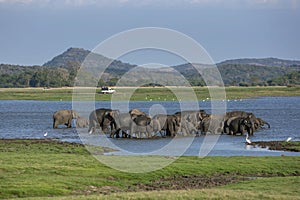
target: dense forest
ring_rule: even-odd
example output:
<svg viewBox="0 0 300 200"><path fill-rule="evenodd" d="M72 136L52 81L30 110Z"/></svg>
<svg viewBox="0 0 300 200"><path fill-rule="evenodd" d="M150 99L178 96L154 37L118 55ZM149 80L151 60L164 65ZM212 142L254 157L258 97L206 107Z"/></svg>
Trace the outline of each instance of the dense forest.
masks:
<svg viewBox="0 0 300 200"><path fill-rule="evenodd" d="M4 64L0 64L0 87L54 87L73 86L76 79L77 73L83 61L91 52L87 50L76 48L70 48L65 52L55 57L51 60L47 62L42 66L24 66ZM275 58L267 58L265 59L242 59L230 60L222 62L217 65L225 85L244 86L279 86L300 85L300 61L295 61L283 60ZM105 71L100 79L94 75L97 71L86 73L85 80L98 81L98 86L114 86L120 78L130 70L135 68L136 66L116 60L112 60L100 55L96 55L98 61L105 63L111 63ZM192 64L183 64L185 65L173 66L171 71L163 68L154 70L157 72L151 72L155 77L155 73L162 74L165 79L172 77L172 73L178 72L188 80L189 84L196 86L205 86L205 82L203 78L195 69ZM127 79L126 82L129 86L139 79L147 79L150 74L142 73ZM176 80L166 82L167 84L172 85L180 84ZM155 85L155 83L149 83L149 85Z"/></svg>

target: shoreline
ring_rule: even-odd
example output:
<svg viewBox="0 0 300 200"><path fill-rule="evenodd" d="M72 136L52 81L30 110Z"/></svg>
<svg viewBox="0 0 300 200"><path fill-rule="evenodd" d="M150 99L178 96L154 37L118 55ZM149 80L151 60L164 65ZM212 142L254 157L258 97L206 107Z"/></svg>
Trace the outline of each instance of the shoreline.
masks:
<svg viewBox="0 0 300 200"><path fill-rule="evenodd" d="M256 141L249 144L247 144L252 146L255 148L261 148L266 149L270 151L274 151L293 152L300 152L300 141L292 141L288 142L284 141ZM77 147L83 147L87 144L85 144L74 142L62 141L57 139L45 138L46 139L30 138L25 138L27 139L19 138L12 138L14 139L8 138L9 139L4 138L0 138L0 142L4 141L10 143L18 143L22 144L27 142L37 144L52 144L65 145ZM107 147L95 146L103 149L103 153L109 153L118 151ZM181 155L184 157L189 157L191 156L187 156ZM211 156L214 157L216 156Z"/></svg>
<svg viewBox="0 0 300 200"><path fill-rule="evenodd" d="M170 87L140 87L135 90L131 87L112 87L116 90L116 94L100 94L101 88L76 88L72 87L54 88L0 88L0 100L31 100L54 101L72 101L73 99L94 101L115 101L117 100L124 101L128 100L133 101L182 101L195 100L195 97L198 101L205 100L211 100L210 92L217 93L215 100L235 100L261 97L276 96L300 96L300 87L273 86L259 87L235 87L237 86L224 87L225 91L224 95L222 87L190 87L194 90L187 90L186 87L178 87L172 86ZM73 94L77 94L74 97Z"/></svg>
<svg viewBox="0 0 300 200"><path fill-rule="evenodd" d="M265 148L271 151L275 151L294 152L300 152L300 141L292 141L288 142L284 141L255 141L257 142L252 142L251 145L255 147Z"/></svg>

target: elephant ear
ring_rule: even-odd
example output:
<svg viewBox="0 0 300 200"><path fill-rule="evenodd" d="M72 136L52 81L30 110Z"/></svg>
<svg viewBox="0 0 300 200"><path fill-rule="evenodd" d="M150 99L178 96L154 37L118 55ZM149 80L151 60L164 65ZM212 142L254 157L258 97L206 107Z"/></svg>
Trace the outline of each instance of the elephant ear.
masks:
<svg viewBox="0 0 300 200"><path fill-rule="evenodd" d="M147 117L147 125L150 125L152 120L150 117Z"/></svg>
<svg viewBox="0 0 300 200"><path fill-rule="evenodd" d="M138 116L139 115L133 114L130 115L132 120L135 121Z"/></svg>
<svg viewBox="0 0 300 200"><path fill-rule="evenodd" d="M73 120L74 119L76 119L80 117L77 111L73 110L71 110Z"/></svg>
<svg viewBox="0 0 300 200"><path fill-rule="evenodd" d="M252 122L251 122L250 118L247 118L243 120L243 124L247 126L247 127L251 127L252 126Z"/></svg>
<svg viewBox="0 0 300 200"><path fill-rule="evenodd" d="M181 120L181 118L174 117L174 119L176 126L180 126Z"/></svg>
<svg viewBox="0 0 300 200"><path fill-rule="evenodd" d="M112 115L115 116L119 116L120 115L120 111L118 110L112 110Z"/></svg>
<svg viewBox="0 0 300 200"><path fill-rule="evenodd" d="M252 113L250 113L247 118L255 120L257 119L255 115Z"/></svg>
<svg viewBox="0 0 300 200"><path fill-rule="evenodd" d="M227 127L228 126L231 124L232 120L239 118L237 117L232 117L228 119L226 123Z"/></svg>
<svg viewBox="0 0 300 200"><path fill-rule="evenodd" d="M191 116L189 114L188 117L185 119L189 122L193 121L191 120Z"/></svg>
<svg viewBox="0 0 300 200"><path fill-rule="evenodd" d="M202 119L203 119L201 114L200 111L196 114L197 121L200 120L198 121L202 121Z"/></svg>

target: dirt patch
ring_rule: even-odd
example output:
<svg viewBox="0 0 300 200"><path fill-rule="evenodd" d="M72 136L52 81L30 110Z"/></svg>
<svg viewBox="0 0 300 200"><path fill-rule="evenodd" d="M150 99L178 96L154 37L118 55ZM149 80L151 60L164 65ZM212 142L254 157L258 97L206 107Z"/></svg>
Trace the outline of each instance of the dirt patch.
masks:
<svg viewBox="0 0 300 200"><path fill-rule="evenodd" d="M170 177L160 178L151 182L147 184L143 184L141 183L122 188L115 186L99 186L101 187L93 186L89 186L84 190L80 190L74 191L74 194L83 194L87 195L94 194L103 194L105 195L113 193L124 192L135 192L152 191L175 190L188 190L208 188L230 184L264 177L293 176L299 176L299 173L293 174L294 173L288 174L261 174L258 176L254 174L225 174L219 173L210 176L200 175L175 175ZM107 180L117 180L113 177L108 177Z"/></svg>
<svg viewBox="0 0 300 200"><path fill-rule="evenodd" d="M298 141L289 142L281 141L260 141L256 142L252 142L251 145L256 146L258 146L262 148L268 148L270 150L279 150L284 151L299 152L300 150L300 142Z"/></svg>
<svg viewBox="0 0 300 200"><path fill-rule="evenodd" d="M90 186L88 187L84 190L77 190L72 193L75 195L87 195L96 194L100 194L109 195L107 194L122 192L122 190L117 187L113 186L103 186L99 187L95 186Z"/></svg>
<svg viewBox="0 0 300 200"><path fill-rule="evenodd" d="M75 194L83 194L87 195L94 194L103 194L105 195L113 193L124 192L130 192L151 191L174 190L185 190L194 189L211 188L217 186L225 185L230 183L234 183L243 181L253 179L253 177L246 177L237 175L221 174L217 174L212 176L196 175L176 175L171 177L161 178L157 180L152 181L147 184L137 184L128 186L126 189L122 189L115 186L103 186L99 187L95 186L90 186L83 190L77 190L72 193ZM108 181L112 179L112 177L108 177Z"/></svg>
<svg viewBox="0 0 300 200"><path fill-rule="evenodd" d="M155 191L164 190L181 190L196 189L209 188L217 186L224 185L231 183L239 182L241 181L248 180L250 179L246 177L227 175L216 175L208 177L209 176L198 175L194 175L184 176L177 175L170 177L166 178L162 178L158 180L152 181L151 183L147 184L136 184L138 185L128 187L128 191L150 191L157 190Z"/></svg>

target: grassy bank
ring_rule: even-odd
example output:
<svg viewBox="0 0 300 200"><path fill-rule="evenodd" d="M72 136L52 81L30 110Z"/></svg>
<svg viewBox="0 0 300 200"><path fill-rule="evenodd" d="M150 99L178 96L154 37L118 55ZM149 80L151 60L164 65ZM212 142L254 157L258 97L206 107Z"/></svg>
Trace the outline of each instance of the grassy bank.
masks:
<svg viewBox="0 0 300 200"><path fill-rule="evenodd" d="M179 88L175 87L168 89L169 88L158 87L152 88L151 86L146 88L139 88L134 91L130 88L116 88L117 92L113 98L117 100L122 100L127 99L129 94L130 100L149 101L159 101L186 100L190 100L191 98L188 92L187 88ZM73 88L54 88L50 89L36 88L0 88L0 100L44 100L67 101L72 101ZM263 96L300 96L300 87L225 87L227 99L234 99L249 98ZM209 90L205 87L194 87L193 89L196 96L199 100L204 100L210 97ZM107 101L112 99L112 96L108 94L104 95L99 93L101 89L97 89L95 94L93 91L91 97L95 96L96 101ZM86 90L82 89L80 96L87 96L87 92L90 96L91 91ZM218 93L216 89L211 89ZM219 94L220 98L223 97Z"/></svg>
<svg viewBox="0 0 300 200"><path fill-rule="evenodd" d="M300 152L300 142L296 141L292 141L288 142L284 141L260 141L256 142L252 142L251 145L256 146L262 147L263 148L267 148L271 150L291 151L294 152Z"/></svg>
<svg viewBox="0 0 300 200"><path fill-rule="evenodd" d="M0 199L26 197L52 199L80 199L88 197L90 199L105 198L109 199L116 198L123 198L127 199L147 197L151 198L176 199L193 198L242 199L264 198L273 199L299 199L300 170L299 169L300 157L207 157L203 158L193 157L182 157L163 169L154 172L139 174L121 172L110 168L97 161L82 145L65 143L47 140L0 140ZM98 153L110 151L109 149L98 148ZM155 190L150 192L145 190Z"/></svg>

